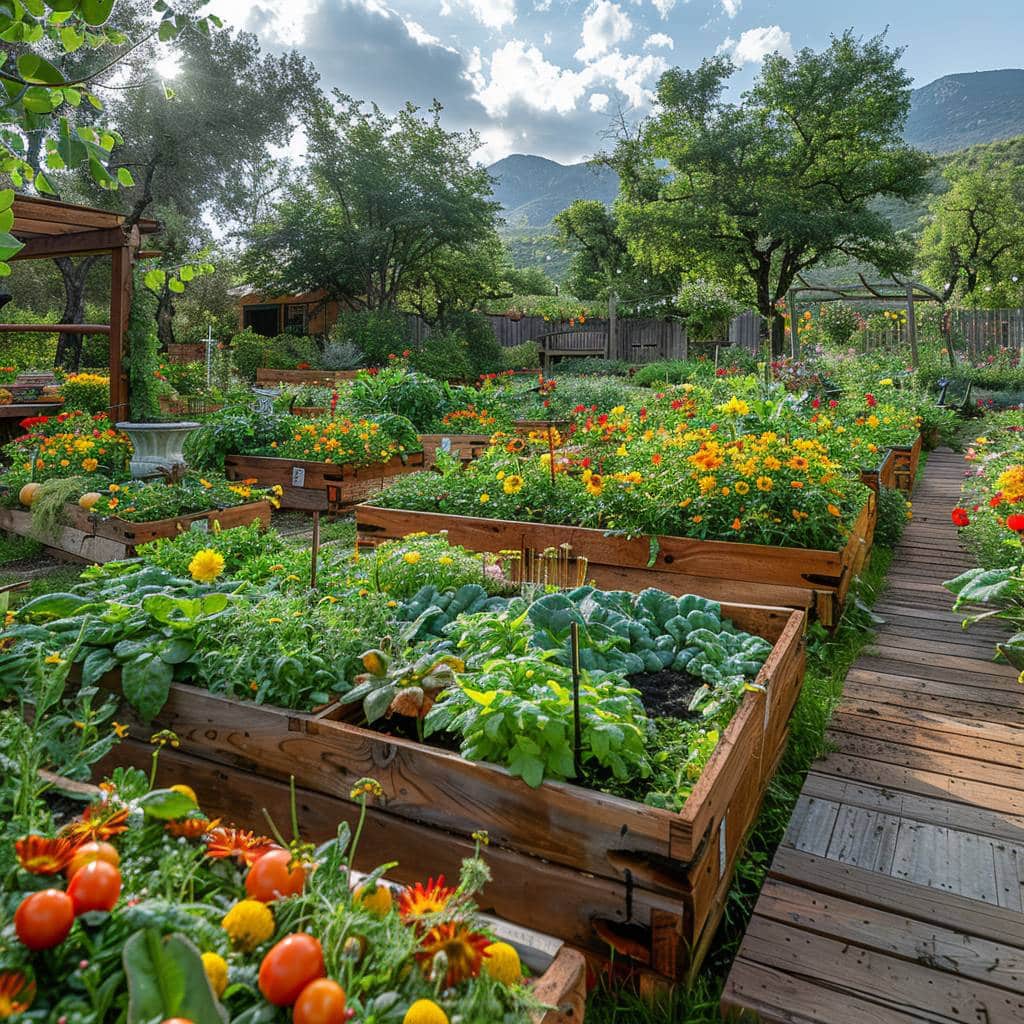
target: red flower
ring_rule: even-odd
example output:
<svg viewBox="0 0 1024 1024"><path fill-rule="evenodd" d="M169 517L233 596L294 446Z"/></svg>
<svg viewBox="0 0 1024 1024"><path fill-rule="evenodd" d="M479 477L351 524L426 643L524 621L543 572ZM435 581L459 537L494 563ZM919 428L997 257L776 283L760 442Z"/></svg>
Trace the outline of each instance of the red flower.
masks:
<svg viewBox="0 0 1024 1024"><path fill-rule="evenodd" d="M838 401L833 399L829 401L829 407L833 409L837 407L838 405Z"/></svg>
<svg viewBox="0 0 1024 1024"><path fill-rule="evenodd" d="M1003 497L1002 492L997 492L989 501L989 506L993 508L998 508L1003 501Z"/></svg>
<svg viewBox="0 0 1024 1024"><path fill-rule="evenodd" d="M874 408L877 404L877 400L873 394L867 393L865 396L866 401L868 406Z"/></svg>
<svg viewBox="0 0 1024 1024"><path fill-rule="evenodd" d="M951 514L952 523L959 528L966 527L970 522L968 514L966 510L958 507L953 510Z"/></svg>
<svg viewBox="0 0 1024 1024"><path fill-rule="evenodd" d="M409 349L405 349L402 354L404 358L409 358L411 355L411 350Z"/></svg>
<svg viewBox="0 0 1024 1024"><path fill-rule="evenodd" d="M55 875L64 870L70 862L77 848L77 844L65 838L48 838L37 835L29 835L16 841L15 850L20 865L24 870L36 875Z"/></svg>
<svg viewBox="0 0 1024 1024"><path fill-rule="evenodd" d="M656 466L660 465L662 461L662 455L655 453L652 457L651 462Z"/></svg>
<svg viewBox="0 0 1024 1024"><path fill-rule="evenodd" d="M574 413L577 414L584 412L586 409L586 405L580 404L574 407Z"/></svg>
<svg viewBox="0 0 1024 1024"><path fill-rule="evenodd" d="M812 408L817 409L819 408L821 403L820 398L815 397L811 403Z"/></svg>
<svg viewBox="0 0 1024 1024"><path fill-rule="evenodd" d="M1014 532L1019 534L1024 533L1024 514L1020 513L1013 513L1007 517L1006 522L1007 527Z"/></svg>
<svg viewBox="0 0 1024 1024"><path fill-rule="evenodd" d="M76 842L103 841L128 830L127 820L130 812L126 809L117 810L104 801L88 806L79 819L71 822L62 828L61 834Z"/></svg>

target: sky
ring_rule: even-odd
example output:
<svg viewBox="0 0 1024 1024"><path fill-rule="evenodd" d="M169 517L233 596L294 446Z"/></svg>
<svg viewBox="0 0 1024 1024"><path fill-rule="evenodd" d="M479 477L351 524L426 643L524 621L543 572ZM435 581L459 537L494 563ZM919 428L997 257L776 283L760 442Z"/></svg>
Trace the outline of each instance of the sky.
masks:
<svg viewBox="0 0 1024 1024"><path fill-rule="evenodd" d="M481 140L478 158L488 163L512 153L533 153L566 163L584 159L601 149L616 114L634 118L648 111L657 79L669 66L696 67L703 58L724 51L741 68L734 81L737 91L754 79L765 54L826 46L830 35L851 28L864 37L887 29L890 43L906 47L905 65L918 86L950 73L1024 66L1024 23L1017 0L856 0L852 3L833 0L210 0L207 9L234 26L255 32L268 50L296 47L314 61L326 89L336 88L394 111L408 99L425 106L436 97L444 106L447 127L476 130Z"/></svg>

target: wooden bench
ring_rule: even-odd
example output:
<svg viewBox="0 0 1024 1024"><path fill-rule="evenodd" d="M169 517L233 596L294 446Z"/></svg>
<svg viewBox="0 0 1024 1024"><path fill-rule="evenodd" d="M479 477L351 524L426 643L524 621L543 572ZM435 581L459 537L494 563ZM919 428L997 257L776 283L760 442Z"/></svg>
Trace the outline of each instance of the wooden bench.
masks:
<svg viewBox="0 0 1024 1024"><path fill-rule="evenodd" d="M552 359L570 357L594 357L609 358L609 337L607 331L587 330L570 330L547 334L537 339L542 369L546 372L550 367Z"/></svg>

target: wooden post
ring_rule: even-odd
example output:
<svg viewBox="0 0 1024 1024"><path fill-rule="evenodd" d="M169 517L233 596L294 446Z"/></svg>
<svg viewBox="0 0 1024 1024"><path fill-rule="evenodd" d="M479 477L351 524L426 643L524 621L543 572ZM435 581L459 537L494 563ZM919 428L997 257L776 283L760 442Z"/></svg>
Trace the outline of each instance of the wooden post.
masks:
<svg viewBox="0 0 1024 1024"><path fill-rule="evenodd" d="M916 326L916 313L915 306L914 287L912 283L908 283L907 288L907 304L908 308L907 331L911 352L911 358L912 368L916 370L918 367L918 356Z"/></svg>
<svg viewBox="0 0 1024 1024"><path fill-rule="evenodd" d="M318 561L320 546L320 511L314 510L312 514L313 522L312 531L311 554L311 590L316 590L317 586Z"/></svg>
<svg viewBox="0 0 1024 1024"><path fill-rule="evenodd" d="M110 392L110 418L112 423L129 418L129 395L127 371L124 360L127 328L131 308L133 283L132 278L133 253L126 239L126 244L112 251L109 352Z"/></svg>
<svg viewBox="0 0 1024 1024"><path fill-rule="evenodd" d="M608 305L609 315L608 342L608 358L615 359L622 358L622 354L618 350L617 298L617 295L613 288L609 294Z"/></svg>

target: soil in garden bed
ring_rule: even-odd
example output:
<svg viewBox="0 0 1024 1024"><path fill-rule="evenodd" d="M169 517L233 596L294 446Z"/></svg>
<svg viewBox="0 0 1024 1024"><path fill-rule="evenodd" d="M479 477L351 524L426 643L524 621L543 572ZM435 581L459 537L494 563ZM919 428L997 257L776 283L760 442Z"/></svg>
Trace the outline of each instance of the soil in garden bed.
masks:
<svg viewBox="0 0 1024 1024"><path fill-rule="evenodd" d="M641 693L641 698L648 716L652 718L667 717L682 721L694 720L700 716L696 713L689 710L689 705L694 695L700 687L704 685L703 680L688 673L668 669L655 672L639 673L626 677L628 683Z"/></svg>

